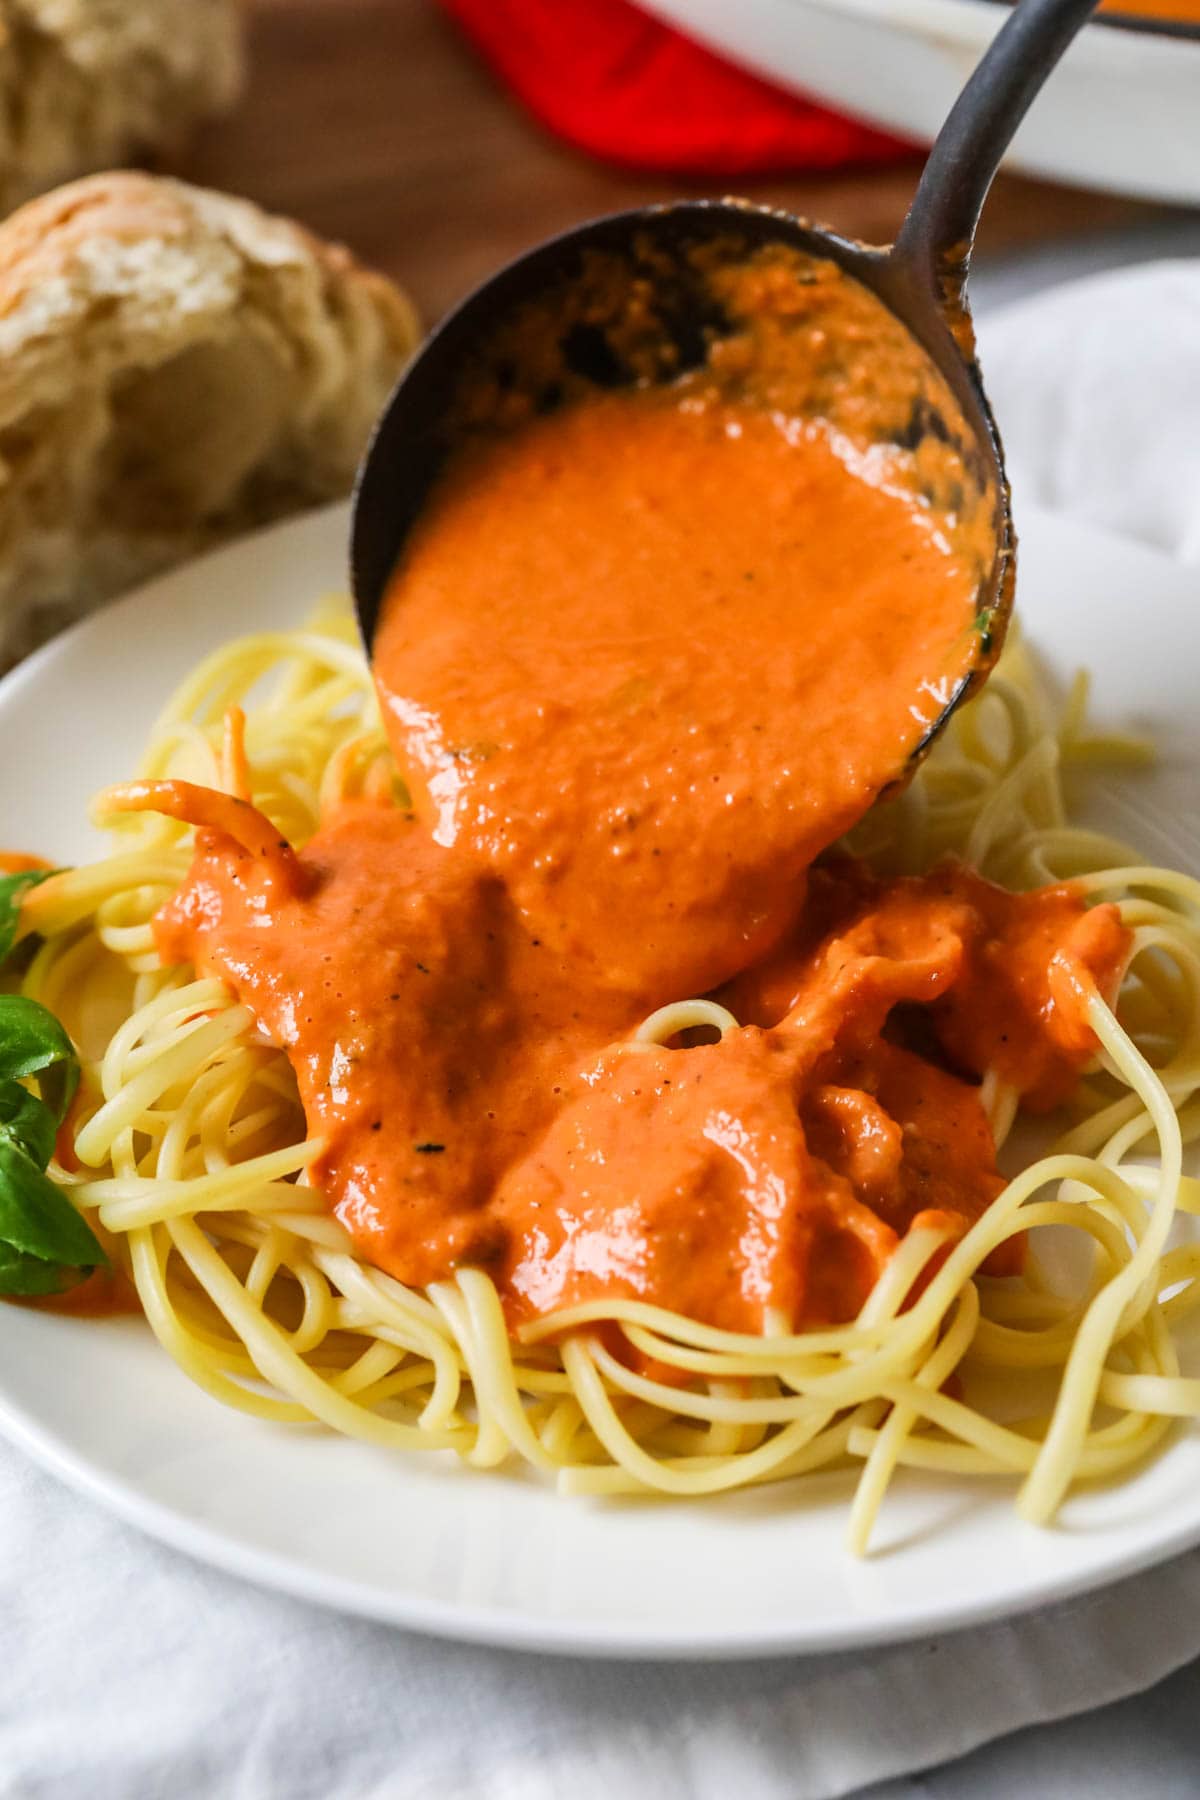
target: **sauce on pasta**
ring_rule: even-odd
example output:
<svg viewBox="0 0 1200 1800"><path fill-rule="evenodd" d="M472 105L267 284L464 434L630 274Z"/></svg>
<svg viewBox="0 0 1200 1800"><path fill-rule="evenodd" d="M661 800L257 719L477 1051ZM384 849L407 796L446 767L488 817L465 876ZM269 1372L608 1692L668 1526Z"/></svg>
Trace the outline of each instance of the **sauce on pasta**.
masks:
<svg viewBox="0 0 1200 1800"><path fill-rule="evenodd" d="M247 802L175 781L134 785L123 803L171 812L199 827L191 876L156 921L162 956L222 975L294 1065L311 1134L325 1141L314 1173L364 1257L416 1287L473 1264L493 1276L512 1324L597 1295L629 1295L737 1331L852 1318L902 1235L924 1215L970 1224L1002 1188L978 1081L989 1072L1047 1107L1065 1096L1095 1047L1085 1016L1091 983L1113 989L1129 944L1114 907L1089 909L1069 886L1011 896L957 865L886 883L831 848L896 778L976 661L977 593L990 539L943 436L913 445L880 429L890 397L860 384L854 429L782 405L779 391L731 388L716 362L667 387L591 394L474 445L439 480L395 574L375 646L375 674L388 732L411 790L394 803L346 802L295 852ZM718 1041L631 1042L646 1014L691 995L714 995L738 1020ZM819 367L825 345L818 330L793 337L789 354Z"/></svg>

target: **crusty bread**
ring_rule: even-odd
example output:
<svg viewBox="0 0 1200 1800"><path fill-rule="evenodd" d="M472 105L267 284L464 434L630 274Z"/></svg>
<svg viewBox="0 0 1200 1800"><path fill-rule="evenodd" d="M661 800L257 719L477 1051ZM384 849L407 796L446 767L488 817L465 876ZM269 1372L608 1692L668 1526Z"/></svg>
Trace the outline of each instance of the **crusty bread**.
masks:
<svg viewBox="0 0 1200 1800"><path fill-rule="evenodd" d="M6 212L32 195L65 180L180 141L199 120L228 106L239 92L242 72L243 0L0 0L0 211Z"/></svg>
<svg viewBox="0 0 1200 1800"><path fill-rule="evenodd" d="M417 334L412 308L391 282L360 267L349 254L241 200L142 174L118 173L88 178L34 201L0 224L0 667L134 580L238 531L347 491L370 427Z"/></svg>

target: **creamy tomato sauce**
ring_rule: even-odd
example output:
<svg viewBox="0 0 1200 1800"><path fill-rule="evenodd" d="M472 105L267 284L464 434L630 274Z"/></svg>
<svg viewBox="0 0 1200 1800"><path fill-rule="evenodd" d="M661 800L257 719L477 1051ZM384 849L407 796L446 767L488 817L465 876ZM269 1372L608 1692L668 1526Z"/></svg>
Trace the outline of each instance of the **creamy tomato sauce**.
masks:
<svg viewBox="0 0 1200 1800"><path fill-rule="evenodd" d="M1090 985L1114 986L1128 943L1113 908L1087 909L1071 888L1012 897L956 866L885 884L829 848L897 776L973 665L982 544L945 455L878 434L866 405L857 432L725 379L739 351L725 344L710 366L663 388L590 394L473 445L437 484L395 574L375 646L375 673L389 734L413 794L411 810L360 800L341 806L297 852L245 803L173 782L128 790L125 803L166 810L199 826L191 876L156 921L161 954L222 975L293 1062L310 1131L326 1144L314 1173L365 1257L415 1286L475 1264L493 1274L512 1323L594 1296L636 1296L722 1326L754 1331L851 1317L904 1232L924 1215L969 1225L1002 1186L977 1081L992 1067L1037 1105L1061 1099L1094 1049L1085 1014ZM718 1042L653 1048L628 1041L639 1020L666 1002L716 992L743 1022ZM826 354L812 331L791 344L793 360Z"/></svg>
<svg viewBox="0 0 1200 1800"><path fill-rule="evenodd" d="M856 459L819 426L674 389L599 397L532 423L462 463L414 534L376 640L375 673L401 763L413 784L417 814L434 842L492 870L548 948L595 986L647 996L702 992L763 954L795 916L805 869L895 775L974 661L975 572L949 546L935 514L856 470Z"/></svg>
<svg viewBox="0 0 1200 1800"><path fill-rule="evenodd" d="M1200 28L1200 0L1101 0L1100 11L1107 14L1140 16L1160 20L1194 24Z"/></svg>

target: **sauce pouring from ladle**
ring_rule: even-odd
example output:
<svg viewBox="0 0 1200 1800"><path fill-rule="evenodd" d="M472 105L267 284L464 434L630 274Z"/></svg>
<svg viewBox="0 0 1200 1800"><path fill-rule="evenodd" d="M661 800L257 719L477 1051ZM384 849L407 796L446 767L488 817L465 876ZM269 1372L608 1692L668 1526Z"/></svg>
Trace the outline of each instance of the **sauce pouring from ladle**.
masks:
<svg viewBox="0 0 1200 1800"><path fill-rule="evenodd" d="M355 496L351 554L353 595L364 642L371 651L389 582L437 477L460 447L587 392L676 382L745 318L730 318L728 271L755 254L835 269L878 302L876 331L851 307L844 355L830 352L839 324L835 309L824 308L815 326L824 344L817 392L789 392L789 403L814 404L852 435L863 413L854 385L887 401L872 405L871 432L942 466L931 482L952 513L973 526L978 578L973 654L955 661L953 677L935 684L922 737L896 775L904 779L954 709L989 672L1001 645L1013 601L1015 539L1001 442L976 363L967 294L968 266L978 218L996 169L1024 114L1068 45L1096 7L1096 0L1020 0L971 77L938 135L896 243L888 249L864 245L775 210L729 200L682 202L638 209L588 222L524 254L479 288L430 336L402 377L377 427L362 466Z"/></svg>
<svg viewBox="0 0 1200 1800"><path fill-rule="evenodd" d="M246 804L177 783L144 783L124 801L202 825L193 877L157 922L165 959L219 973L295 1067L310 1134L324 1144L312 1171L366 1259L412 1288L486 1270L512 1329L575 1305L635 1298L720 1329L756 1334L856 1318L896 1246L919 1219L966 1230L1003 1188L987 1111L973 1083L994 1069L1021 1094L1066 1092L1093 1046L1077 1015L1088 982L1109 993L1128 947L1118 915L1069 888L1011 895L953 859L901 876L845 851L845 835L899 779L997 653L1011 599L1013 542L1001 453L973 359L962 283L975 220L997 158L1032 93L1090 7L1077 0L1024 0L942 135L896 249L872 250L736 202L667 207L600 221L523 257L468 301L430 341L398 388L367 457L354 520L355 591L394 765L350 715L318 832L294 851ZM1066 968L1068 1054L1057 1054L1054 969ZM942 1034L929 1056L909 1008Z"/></svg>

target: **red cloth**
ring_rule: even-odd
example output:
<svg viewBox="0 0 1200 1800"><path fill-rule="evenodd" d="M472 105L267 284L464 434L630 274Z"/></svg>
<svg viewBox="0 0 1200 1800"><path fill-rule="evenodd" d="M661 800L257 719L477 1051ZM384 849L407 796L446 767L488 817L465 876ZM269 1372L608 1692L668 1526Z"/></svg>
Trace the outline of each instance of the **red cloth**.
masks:
<svg viewBox="0 0 1200 1800"><path fill-rule="evenodd" d="M691 175L736 176L833 167L894 158L911 152L896 140L804 100L740 70L623 0L440 0L490 64L540 122L578 148L600 158L632 168Z"/></svg>

